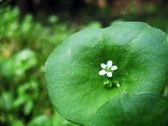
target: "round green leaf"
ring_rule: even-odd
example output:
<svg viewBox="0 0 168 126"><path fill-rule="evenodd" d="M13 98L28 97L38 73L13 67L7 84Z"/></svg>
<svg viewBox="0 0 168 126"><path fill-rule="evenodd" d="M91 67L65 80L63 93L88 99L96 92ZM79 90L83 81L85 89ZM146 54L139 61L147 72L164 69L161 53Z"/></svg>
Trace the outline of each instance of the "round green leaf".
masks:
<svg viewBox="0 0 168 126"><path fill-rule="evenodd" d="M160 93L164 87L166 79L166 73L168 69L168 43L166 34L159 30L151 27L144 23L136 22L116 22L110 27L103 29L90 29L79 32L71 36L64 42L51 54L46 63L46 77L48 85L47 85L50 98L55 107L60 114L67 119L80 124L86 124L106 102L119 98L123 95L123 91L131 94L149 92ZM112 60L114 65L117 65L118 69L113 72L112 79L105 76L100 76L99 72L101 69L100 64L105 63L110 60ZM110 88L103 85L108 79L113 82L119 82L120 86L119 88L115 87Z"/></svg>
<svg viewBox="0 0 168 126"><path fill-rule="evenodd" d="M118 98L115 98L104 105L97 111L95 115L87 125L88 126L166 126L168 123L168 101L164 98L163 98L158 95L150 93L143 93L139 94L133 94L131 95L127 94L123 94L123 96Z"/></svg>

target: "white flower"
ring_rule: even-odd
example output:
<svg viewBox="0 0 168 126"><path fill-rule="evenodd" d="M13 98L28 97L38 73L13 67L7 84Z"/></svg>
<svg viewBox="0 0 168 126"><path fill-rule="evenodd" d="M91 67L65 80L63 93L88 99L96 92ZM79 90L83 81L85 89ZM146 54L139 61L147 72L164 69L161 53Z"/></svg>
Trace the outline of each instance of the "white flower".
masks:
<svg viewBox="0 0 168 126"><path fill-rule="evenodd" d="M103 68L101 69L103 70L99 71L99 75L103 75L107 74L108 77L112 77L112 75L113 71L118 69L119 68L115 65L111 65L113 64L111 60L110 60L106 63L108 64L101 63L101 65L99 65Z"/></svg>

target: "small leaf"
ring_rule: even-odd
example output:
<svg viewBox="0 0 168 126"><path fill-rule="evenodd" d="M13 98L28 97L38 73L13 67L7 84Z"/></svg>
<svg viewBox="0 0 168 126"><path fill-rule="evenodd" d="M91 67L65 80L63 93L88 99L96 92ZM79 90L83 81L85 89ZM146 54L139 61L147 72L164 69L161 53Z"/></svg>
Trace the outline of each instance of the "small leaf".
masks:
<svg viewBox="0 0 168 126"><path fill-rule="evenodd" d="M104 104L95 114L87 126L123 126L121 125L128 126L166 126L167 123L168 125L168 101L160 96L155 94L149 93L144 93L140 94L133 94L131 95L127 94L123 94L123 96L118 98L114 98L114 99Z"/></svg>
<svg viewBox="0 0 168 126"><path fill-rule="evenodd" d="M26 115L30 114L31 110L32 112L33 106L33 102L34 101L30 100L29 101L28 100L24 106L24 114Z"/></svg>

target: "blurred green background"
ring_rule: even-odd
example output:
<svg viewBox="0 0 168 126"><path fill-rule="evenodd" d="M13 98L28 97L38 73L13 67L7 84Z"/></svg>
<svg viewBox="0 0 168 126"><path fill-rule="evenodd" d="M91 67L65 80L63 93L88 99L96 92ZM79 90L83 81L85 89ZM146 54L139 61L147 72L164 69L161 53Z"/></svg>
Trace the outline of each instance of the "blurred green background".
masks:
<svg viewBox="0 0 168 126"><path fill-rule="evenodd" d="M168 1L164 0L0 0L0 126L76 126L62 118L54 109L49 100L47 93L45 77L45 62L50 53L70 35L82 29L106 27L115 21L143 21L168 33Z"/></svg>

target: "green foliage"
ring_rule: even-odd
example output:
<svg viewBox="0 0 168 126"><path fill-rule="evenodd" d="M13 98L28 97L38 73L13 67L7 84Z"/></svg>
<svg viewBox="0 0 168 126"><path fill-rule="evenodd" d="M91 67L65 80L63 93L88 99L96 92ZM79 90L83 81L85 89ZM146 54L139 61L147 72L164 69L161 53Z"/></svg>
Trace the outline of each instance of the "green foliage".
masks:
<svg viewBox="0 0 168 126"><path fill-rule="evenodd" d="M167 35L163 32L144 23L136 22L116 22L111 25L113 26L103 29L90 29L84 30L73 35L67 39L51 54L46 63L46 75L48 91L52 102L61 115L67 119L82 125L95 126L112 126L110 125L117 126L121 125L130 126L140 125L151 126L160 126L160 124L164 126L168 123L168 96L163 93L166 83L166 76L168 69L168 46ZM118 66L118 68L114 73L112 78L103 77L98 74L101 69L100 64L109 61L107 60L112 60L114 64ZM121 86L109 88L102 84L108 80L115 82L119 82Z"/></svg>
<svg viewBox="0 0 168 126"><path fill-rule="evenodd" d="M11 58L7 58L1 62L1 68L2 66L1 70L2 74L7 77L15 76L18 75L16 76L21 76L26 73L25 72L25 71L37 65L37 59L34 52L32 50L26 49L19 52L19 53L14 55L14 56L9 57Z"/></svg>
<svg viewBox="0 0 168 126"><path fill-rule="evenodd" d="M142 126L140 125L147 126L165 126L167 125L168 117L168 112L167 114L168 108L167 109L168 103L168 101L165 99L155 94L149 93L145 93L141 94L131 94L133 95L127 94L123 95L122 97L116 98L106 103L96 112L95 116L93 116L91 120L87 125L90 126L118 126L122 125L129 126Z"/></svg>
<svg viewBox="0 0 168 126"><path fill-rule="evenodd" d="M0 23L0 84L0 125L23 126L27 125L30 126L70 126L74 125L60 117L53 109L50 103L47 95L44 74L45 71L44 66L46 59L50 52L54 47L59 45L64 39L75 31L76 31L76 27L69 28L68 24L62 23L58 23L58 17L53 16L49 19L48 26L44 26L39 23L34 21L32 16L30 15L25 16L21 21L17 7L12 9L8 7L6 8L0 8L0 15L1 18Z"/></svg>

